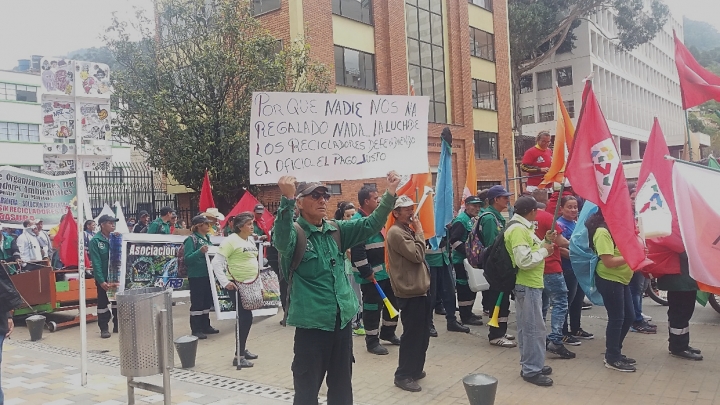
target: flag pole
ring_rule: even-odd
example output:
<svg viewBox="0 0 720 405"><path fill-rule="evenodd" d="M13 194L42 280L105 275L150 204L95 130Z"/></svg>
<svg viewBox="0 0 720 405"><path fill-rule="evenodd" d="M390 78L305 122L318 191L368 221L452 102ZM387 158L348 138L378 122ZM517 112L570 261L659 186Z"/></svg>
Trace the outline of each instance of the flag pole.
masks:
<svg viewBox="0 0 720 405"><path fill-rule="evenodd" d="M691 140L691 136L689 123L689 119L688 110L684 110L685 114L685 118L687 137L688 157L691 162L693 159L693 153Z"/></svg>

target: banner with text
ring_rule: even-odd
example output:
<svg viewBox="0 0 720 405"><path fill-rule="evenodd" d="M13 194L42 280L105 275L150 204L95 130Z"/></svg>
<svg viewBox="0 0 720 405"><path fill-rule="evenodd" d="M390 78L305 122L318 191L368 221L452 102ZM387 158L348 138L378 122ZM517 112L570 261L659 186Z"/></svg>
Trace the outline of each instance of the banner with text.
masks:
<svg viewBox="0 0 720 405"><path fill-rule="evenodd" d="M20 228L25 220L43 221L46 226L52 226L58 224L68 205L75 205L76 187L75 175L53 176L33 172L8 166L1 166L0 171L0 222L6 225L14 225Z"/></svg>
<svg viewBox="0 0 720 405"><path fill-rule="evenodd" d="M350 180L385 177L388 171L395 170L402 174L426 173L429 169L427 146L429 97L416 96L349 95L304 93L269 93L253 93L250 141L250 184L263 184L276 183L281 176L293 175L304 181Z"/></svg>

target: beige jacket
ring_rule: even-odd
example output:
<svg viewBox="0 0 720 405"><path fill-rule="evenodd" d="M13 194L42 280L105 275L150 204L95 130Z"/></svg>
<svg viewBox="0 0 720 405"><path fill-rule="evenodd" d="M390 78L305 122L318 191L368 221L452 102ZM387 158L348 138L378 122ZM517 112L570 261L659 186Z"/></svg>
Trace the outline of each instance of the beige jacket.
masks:
<svg viewBox="0 0 720 405"><path fill-rule="evenodd" d="M410 298L427 295L430 284L430 273L425 261L425 253L426 247L423 232L413 234L410 230L399 224L394 224L387 232L387 246L389 265L387 271L389 275L392 287L397 298Z"/></svg>

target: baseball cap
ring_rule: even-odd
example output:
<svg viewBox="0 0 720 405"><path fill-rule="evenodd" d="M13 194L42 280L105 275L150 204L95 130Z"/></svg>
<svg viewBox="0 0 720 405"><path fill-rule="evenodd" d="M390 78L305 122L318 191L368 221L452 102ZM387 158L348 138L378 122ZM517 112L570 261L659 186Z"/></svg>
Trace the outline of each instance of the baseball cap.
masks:
<svg viewBox="0 0 720 405"><path fill-rule="evenodd" d="M393 209L412 206L417 204L411 199L408 196L402 195L397 198L397 199L394 205Z"/></svg>
<svg viewBox="0 0 720 405"><path fill-rule="evenodd" d="M320 182L300 182L297 187L296 196L299 197L306 196L310 194L318 188L322 188L326 193L328 190L328 188Z"/></svg>
<svg viewBox="0 0 720 405"><path fill-rule="evenodd" d="M202 215L199 215L192 218L192 225L197 225L205 223L212 223L212 221L206 217Z"/></svg>
<svg viewBox="0 0 720 405"><path fill-rule="evenodd" d="M482 199L477 196L473 195L466 197L464 201L465 205L470 204L478 204L482 203Z"/></svg>
<svg viewBox="0 0 720 405"><path fill-rule="evenodd" d="M536 200L532 197L527 196L523 196L518 198L515 204L514 208L516 213L520 215L525 215L538 208L538 204Z"/></svg>
<svg viewBox="0 0 720 405"><path fill-rule="evenodd" d="M107 215L102 215L98 220L98 225L100 225L106 222L115 222L119 221L119 219L112 216L105 214Z"/></svg>
<svg viewBox="0 0 720 405"><path fill-rule="evenodd" d="M511 193L507 192L503 187L499 185L496 185L491 187L488 191L487 196L488 199L491 199L499 197L507 197L511 196Z"/></svg>
<svg viewBox="0 0 720 405"><path fill-rule="evenodd" d="M265 206L264 208L263 204L257 204L254 208L254 212L257 213L263 213L265 210Z"/></svg>

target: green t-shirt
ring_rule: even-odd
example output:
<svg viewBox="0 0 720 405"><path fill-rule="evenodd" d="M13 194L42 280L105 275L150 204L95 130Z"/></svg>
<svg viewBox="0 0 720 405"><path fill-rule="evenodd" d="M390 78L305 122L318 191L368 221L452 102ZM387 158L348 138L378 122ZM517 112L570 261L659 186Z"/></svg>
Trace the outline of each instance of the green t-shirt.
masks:
<svg viewBox="0 0 720 405"><path fill-rule="evenodd" d="M633 272L627 264L617 267L611 268L606 267L601 260L599 260L596 269L597 274L604 279L621 283L625 286L629 284L633 275ZM617 248L608 230L602 227L597 229L593 238L593 243L598 256L609 254L618 257L623 256Z"/></svg>
<svg viewBox="0 0 720 405"><path fill-rule="evenodd" d="M257 247L253 241L248 239L242 239L238 234L234 233L229 236L220 244L218 252L226 258L228 266L228 271L231 275L230 279L239 282L250 281L256 278L259 269L258 262L258 251Z"/></svg>

